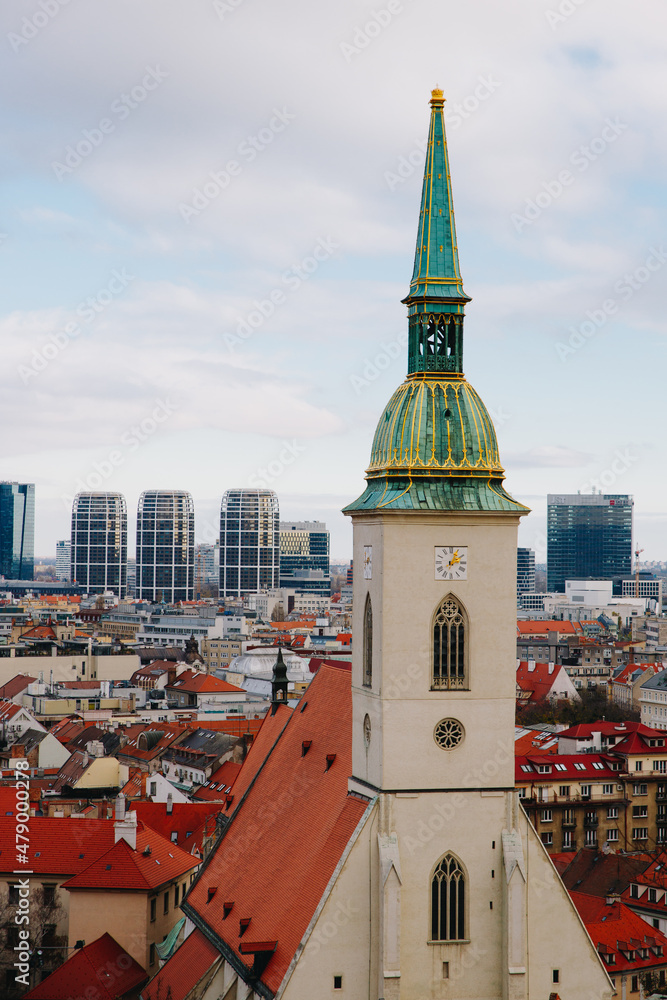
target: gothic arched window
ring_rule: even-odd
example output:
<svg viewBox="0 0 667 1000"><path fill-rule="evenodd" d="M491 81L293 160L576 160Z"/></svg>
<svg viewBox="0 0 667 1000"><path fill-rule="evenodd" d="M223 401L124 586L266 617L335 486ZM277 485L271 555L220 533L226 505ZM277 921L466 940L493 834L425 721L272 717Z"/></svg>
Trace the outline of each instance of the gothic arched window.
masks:
<svg viewBox="0 0 667 1000"><path fill-rule="evenodd" d="M452 854L447 854L439 862L432 877L431 888L431 941L458 941L465 940L465 875L460 863Z"/></svg>
<svg viewBox="0 0 667 1000"><path fill-rule="evenodd" d="M433 656L432 689L464 690L469 688L467 664L467 617L461 605L452 595L447 595L440 604L435 613L433 629Z"/></svg>
<svg viewBox="0 0 667 1000"><path fill-rule="evenodd" d="M373 634L373 619L370 595L367 595L364 613L363 638L363 685L367 687L372 687Z"/></svg>

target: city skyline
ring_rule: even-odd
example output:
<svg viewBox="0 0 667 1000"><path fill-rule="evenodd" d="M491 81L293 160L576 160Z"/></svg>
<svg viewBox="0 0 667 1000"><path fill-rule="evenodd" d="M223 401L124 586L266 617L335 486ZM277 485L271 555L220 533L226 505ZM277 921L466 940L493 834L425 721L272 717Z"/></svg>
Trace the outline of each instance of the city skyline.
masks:
<svg viewBox="0 0 667 1000"><path fill-rule="evenodd" d="M659 128L667 97L659 84L665 60L660 5L649 2L640 20L623 3L573 5L570 15L518 0L509 13L489 0L452 10L428 0L417 11L400 2L380 16L345 1L317 19L301 0L290 0L290 18L264 1L184 9L176 3L149 0L123 18L98 4L64 6L42 26L22 27L27 12L5 4L0 14L8 48L2 72L8 97L0 245L6 276L0 307L5 364L0 375L4 424L13 428L0 447L0 478L37 483L36 551L48 555L66 534L72 497L82 488L122 492L133 510L143 489L165 483L191 491L198 513L197 541L217 519L217 499L229 487L266 487L279 493L284 518L328 523L333 557L349 557L351 532L340 511L358 492L358 472L368 464L375 415L404 371L407 291L424 154L424 97L437 83L445 92L462 266L472 300L466 320L466 373L489 406L512 494L532 508L519 539L545 561L547 493L601 490L635 495L636 537L648 558L667 558L667 516L660 505L660 431L629 398L660 399L664 322L665 139ZM443 60L441 36L457 39Z"/></svg>

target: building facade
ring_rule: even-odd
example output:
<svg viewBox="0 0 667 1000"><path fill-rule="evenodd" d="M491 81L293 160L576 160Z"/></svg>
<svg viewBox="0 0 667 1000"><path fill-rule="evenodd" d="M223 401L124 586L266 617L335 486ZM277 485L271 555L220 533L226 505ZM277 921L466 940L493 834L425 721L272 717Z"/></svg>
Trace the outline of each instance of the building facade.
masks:
<svg viewBox="0 0 667 1000"><path fill-rule="evenodd" d="M88 594L102 594L108 590L121 597L125 596L127 584L127 515L125 497L119 493L90 492L77 494L74 500L72 510L70 554L70 576L72 581L80 585Z"/></svg>
<svg viewBox="0 0 667 1000"><path fill-rule="evenodd" d="M34 484L21 484L13 482L0 482L0 576L13 580L32 580L34 576L34 541L35 489Z"/></svg>
<svg viewBox="0 0 667 1000"><path fill-rule="evenodd" d="M137 518L136 577L135 593L137 598L162 603L173 603L193 599L195 576L194 507L192 497L188 492L177 490L152 490L143 492L139 500Z"/></svg>
<svg viewBox="0 0 667 1000"><path fill-rule="evenodd" d="M240 597L257 592L276 589L279 585L280 557L279 505L276 493L267 489L241 488L227 490L222 497L220 524L220 574L219 593L221 597Z"/></svg>
<svg viewBox="0 0 667 1000"><path fill-rule="evenodd" d="M217 595L219 584L220 551L218 542L214 544L198 543L195 550L196 570L196 589L199 594L205 589L213 590Z"/></svg>
<svg viewBox="0 0 667 1000"><path fill-rule="evenodd" d="M567 495L550 495L547 500L547 591L561 593L565 591L565 581L590 579L618 581L619 592L622 578L629 577L632 565L633 498L628 495L581 494Z"/></svg>
<svg viewBox="0 0 667 1000"><path fill-rule="evenodd" d="M534 594L535 588L535 553L533 549L519 547L517 550L517 596L526 593Z"/></svg>
<svg viewBox="0 0 667 1000"><path fill-rule="evenodd" d="M331 589L329 533L324 522L284 522L280 521L280 587L305 592L311 592L330 595Z"/></svg>
<svg viewBox="0 0 667 1000"><path fill-rule="evenodd" d="M71 540L61 540L56 542L56 575L59 581L70 582L71 578Z"/></svg>

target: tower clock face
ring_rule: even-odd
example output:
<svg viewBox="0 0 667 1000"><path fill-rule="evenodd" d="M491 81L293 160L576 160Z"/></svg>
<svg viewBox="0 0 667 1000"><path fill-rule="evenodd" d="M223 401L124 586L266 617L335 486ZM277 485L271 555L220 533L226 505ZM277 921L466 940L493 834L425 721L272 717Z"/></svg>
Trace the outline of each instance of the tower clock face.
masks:
<svg viewBox="0 0 667 1000"><path fill-rule="evenodd" d="M372 579L372 546L364 546L364 558L363 562L364 570L364 578L369 580Z"/></svg>
<svg viewBox="0 0 667 1000"><path fill-rule="evenodd" d="M435 580L467 580L467 546L441 546L435 548Z"/></svg>

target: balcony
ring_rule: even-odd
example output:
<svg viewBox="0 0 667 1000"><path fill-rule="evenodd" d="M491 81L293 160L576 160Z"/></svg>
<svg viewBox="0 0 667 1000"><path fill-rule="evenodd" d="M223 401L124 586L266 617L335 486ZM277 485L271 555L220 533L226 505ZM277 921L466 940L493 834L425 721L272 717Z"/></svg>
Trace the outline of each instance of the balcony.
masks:
<svg viewBox="0 0 667 1000"><path fill-rule="evenodd" d="M562 821L562 828L572 829L576 828L577 823L575 817L570 817L566 818L564 817Z"/></svg>
<svg viewBox="0 0 667 1000"><path fill-rule="evenodd" d="M592 829L597 828L599 824L599 820L597 815L590 815L586 814L584 818L584 829Z"/></svg>

